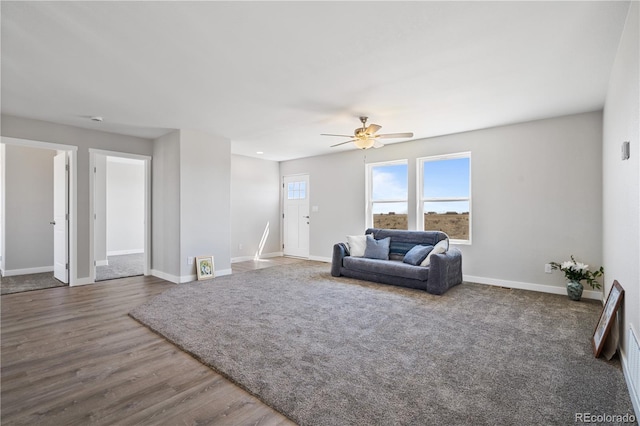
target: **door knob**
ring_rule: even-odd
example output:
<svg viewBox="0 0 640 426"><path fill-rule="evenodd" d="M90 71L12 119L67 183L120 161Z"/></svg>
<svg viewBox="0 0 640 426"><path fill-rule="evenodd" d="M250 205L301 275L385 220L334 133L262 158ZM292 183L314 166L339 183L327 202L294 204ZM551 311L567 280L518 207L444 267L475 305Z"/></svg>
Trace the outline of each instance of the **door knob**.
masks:
<svg viewBox="0 0 640 426"><path fill-rule="evenodd" d="M309 219L311 217L309 216L303 216L303 218L305 218Z"/></svg>
<svg viewBox="0 0 640 426"><path fill-rule="evenodd" d="M53 221L49 223L52 225L55 225L56 223L57 222Z"/></svg>

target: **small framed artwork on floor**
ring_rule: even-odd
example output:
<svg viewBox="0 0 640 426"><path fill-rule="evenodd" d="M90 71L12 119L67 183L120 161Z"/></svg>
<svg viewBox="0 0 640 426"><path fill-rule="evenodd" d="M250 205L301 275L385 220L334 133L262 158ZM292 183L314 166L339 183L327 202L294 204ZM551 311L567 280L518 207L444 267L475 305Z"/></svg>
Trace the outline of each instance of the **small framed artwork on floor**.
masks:
<svg viewBox="0 0 640 426"><path fill-rule="evenodd" d="M617 280L614 280L613 285L607 298L607 301L603 307L599 321L595 329L592 341L593 349L595 357L599 357L604 345L606 339L610 331L618 309L622 300L624 294L624 290Z"/></svg>
<svg viewBox="0 0 640 426"><path fill-rule="evenodd" d="M196 258L197 280L204 280L214 278L214 261L213 256L198 256Z"/></svg>

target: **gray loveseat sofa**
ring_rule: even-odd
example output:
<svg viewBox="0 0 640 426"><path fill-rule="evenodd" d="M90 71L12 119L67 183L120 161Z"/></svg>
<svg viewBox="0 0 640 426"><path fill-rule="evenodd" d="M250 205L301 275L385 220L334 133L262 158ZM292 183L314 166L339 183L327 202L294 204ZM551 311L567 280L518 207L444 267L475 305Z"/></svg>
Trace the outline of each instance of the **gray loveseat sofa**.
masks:
<svg viewBox="0 0 640 426"><path fill-rule="evenodd" d="M434 246L442 240L447 240L448 247L448 237L445 233L438 231L412 231L370 228L365 231L365 235L370 235L376 240L390 239L388 260L351 256L348 244L340 243L334 245L333 250L331 273L334 277L342 276L376 282L424 290L432 294L440 295L444 293L450 288L462 282L461 253L457 248L449 247L445 253L431 255L428 266L412 265L402 261L405 256L415 245L428 246Z"/></svg>

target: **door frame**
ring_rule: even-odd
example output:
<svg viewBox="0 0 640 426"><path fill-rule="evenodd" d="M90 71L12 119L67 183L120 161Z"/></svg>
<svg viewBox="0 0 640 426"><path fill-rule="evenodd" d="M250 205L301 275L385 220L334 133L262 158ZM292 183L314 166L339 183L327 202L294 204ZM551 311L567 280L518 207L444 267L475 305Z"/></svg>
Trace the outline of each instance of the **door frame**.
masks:
<svg viewBox="0 0 640 426"><path fill-rule="evenodd" d="M90 282L95 283L96 272L95 245L95 178L94 169L96 166L96 155L103 155L111 157L115 157L139 160L143 160L144 164L144 185L145 189L144 202L144 214L145 218L144 227L144 276L151 275L151 171L151 156L112 151L96 149L89 149L90 161L90 167L89 171L90 179L90 184L89 188L90 194L90 242L89 246L90 254Z"/></svg>
<svg viewBox="0 0 640 426"><path fill-rule="evenodd" d="M69 221L67 233L68 240L69 274L69 286L78 285L77 268L77 155L78 147L73 145L60 144L34 140L1 136L0 143L4 144L59 151L66 151L68 160L69 170L68 192L69 198ZM1 245L2 249L2 270L4 271L6 233L5 210L4 193L5 195L5 176L3 176L2 201L1 205L2 211L2 241ZM6 156L2 155L2 161L6 161ZM4 163L2 169L4 174L5 167Z"/></svg>
<svg viewBox="0 0 640 426"><path fill-rule="evenodd" d="M282 175L281 196L280 200L281 202L281 233L281 244L283 256L286 256L284 247L285 239L284 233L285 231L285 216L284 218L285 210L285 203L287 192L285 189L285 181L287 178L306 177L307 184L306 193L306 200L309 208L309 212L311 212L310 193L310 173L298 173L296 174ZM310 229L311 225L309 225L308 230L309 234L307 239L308 243L308 252L306 257L299 257L301 258L310 259ZM300 256L296 256L288 255L295 258Z"/></svg>

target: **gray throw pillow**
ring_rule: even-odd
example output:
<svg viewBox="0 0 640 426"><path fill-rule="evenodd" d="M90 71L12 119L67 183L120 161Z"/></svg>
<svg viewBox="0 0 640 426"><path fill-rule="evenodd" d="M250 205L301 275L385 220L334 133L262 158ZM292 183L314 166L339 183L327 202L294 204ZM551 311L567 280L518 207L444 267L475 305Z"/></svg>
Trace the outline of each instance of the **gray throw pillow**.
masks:
<svg viewBox="0 0 640 426"><path fill-rule="evenodd" d="M374 239L371 235L367 235L366 243L366 247L364 255L365 258L389 260L389 255L390 237L378 240Z"/></svg>
<svg viewBox="0 0 640 426"><path fill-rule="evenodd" d="M410 249L403 258L403 262L416 266L420 265L431 251L435 248L430 245L424 246L426 245L417 245Z"/></svg>

